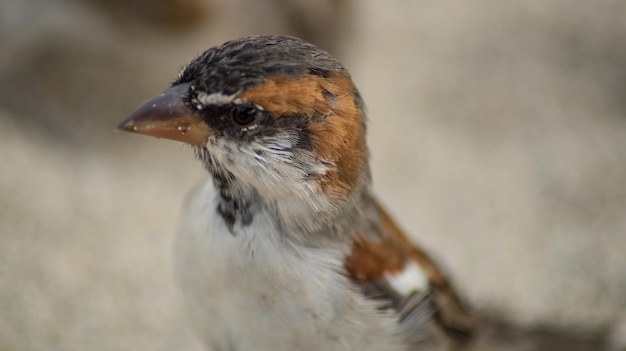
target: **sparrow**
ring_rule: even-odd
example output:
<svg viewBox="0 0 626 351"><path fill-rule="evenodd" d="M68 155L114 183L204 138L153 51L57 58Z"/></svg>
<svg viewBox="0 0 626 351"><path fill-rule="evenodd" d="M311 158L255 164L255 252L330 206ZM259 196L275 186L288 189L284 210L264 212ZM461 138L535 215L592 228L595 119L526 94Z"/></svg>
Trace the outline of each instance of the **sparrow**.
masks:
<svg viewBox="0 0 626 351"><path fill-rule="evenodd" d="M205 51L185 66L168 89L143 105L118 126L123 130L189 144L210 176L190 192L175 240L175 270L192 331L207 349L219 351L275 350L390 350L456 349L473 339L478 324L444 274L426 252L411 242L372 193L366 134L366 116L364 102L345 67L328 53L298 38L285 36L253 36L230 41Z"/></svg>

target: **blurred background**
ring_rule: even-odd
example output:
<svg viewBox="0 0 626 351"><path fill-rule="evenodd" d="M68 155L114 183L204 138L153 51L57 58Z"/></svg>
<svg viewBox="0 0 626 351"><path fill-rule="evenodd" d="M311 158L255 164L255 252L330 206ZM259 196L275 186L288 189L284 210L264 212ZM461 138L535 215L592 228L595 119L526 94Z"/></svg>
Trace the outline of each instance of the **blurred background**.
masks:
<svg viewBox="0 0 626 351"><path fill-rule="evenodd" d="M253 34L292 34L311 41L341 59L351 71L370 110L369 138L376 191L406 229L443 264L472 306L483 316L520 332L515 342L502 341L501 350L626 350L626 2L620 0L451 1L297 0L1 0L0 9L0 350L200 350L185 326L171 271L171 240L185 192L205 174L188 149L176 143L116 132L114 127L142 102L164 89L188 60L207 48L233 38Z"/></svg>

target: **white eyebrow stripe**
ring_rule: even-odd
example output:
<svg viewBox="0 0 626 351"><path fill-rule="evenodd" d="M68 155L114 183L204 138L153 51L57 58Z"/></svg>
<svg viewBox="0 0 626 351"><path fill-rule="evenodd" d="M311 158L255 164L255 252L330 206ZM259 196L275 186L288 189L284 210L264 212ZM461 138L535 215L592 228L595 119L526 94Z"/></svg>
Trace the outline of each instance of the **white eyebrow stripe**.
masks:
<svg viewBox="0 0 626 351"><path fill-rule="evenodd" d="M428 290L429 280L426 274L417 266L415 262L411 261L410 260L400 272L393 274L385 273L385 277L393 289L400 294L404 296L408 296L415 291L423 291Z"/></svg>
<svg viewBox="0 0 626 351"><path fill-rule="evenodd" d="M241 99L236 98L237 94L227 95L220 93L207 94L203 92L199 92L197 95L197 99L201 104L205 106L214 105L224 105L232 103L241 103Z"/></svg>
<svg viewBox="0 0 626 351"><path fill-rule="evenodd" d="M230 95L227 95L220 93L207 94L202 92L199 92L196 98L192 100L192 104L197 105L197 108L200 109L207 106L221 106L229 104L242 104L246 101L240 98L237 98L238 93ZM257 104L253 104L255 108L261 111L265 110L262 106Z"/></svg>

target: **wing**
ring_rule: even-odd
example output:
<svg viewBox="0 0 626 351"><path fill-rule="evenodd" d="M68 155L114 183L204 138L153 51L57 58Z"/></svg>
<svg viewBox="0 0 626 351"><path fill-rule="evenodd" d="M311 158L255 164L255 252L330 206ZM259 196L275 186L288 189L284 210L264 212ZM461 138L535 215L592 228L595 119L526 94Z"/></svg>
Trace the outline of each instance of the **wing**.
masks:
<svg viewBox="0 0 626 351"><path fill-rule="evenodd" d="M469 343L474 337L477 327L477 319L471 315L443 273L426 252L410 242L406 236L373 196L370 208L366 209L365 218L355 230L351 253L344 264L351 280L359 286L367 297L381 301L381 308L394 310L398 315L398 320L410 341L419 344L435 334L443 337L452 349L457 349Z"/></svg>

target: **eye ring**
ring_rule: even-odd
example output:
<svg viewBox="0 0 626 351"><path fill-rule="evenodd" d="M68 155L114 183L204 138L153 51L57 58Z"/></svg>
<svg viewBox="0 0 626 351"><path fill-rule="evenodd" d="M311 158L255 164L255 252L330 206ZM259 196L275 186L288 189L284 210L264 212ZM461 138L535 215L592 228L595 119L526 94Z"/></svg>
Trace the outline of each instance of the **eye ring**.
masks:
<svg viewBox="0 0 626 351"><path fill-rule="evenodd" d="M252 123L256 120L257 115L257 111L255 108L248 106L234 106L230 111L230 116L232 121L241 126L246 126Z"/></svg>

